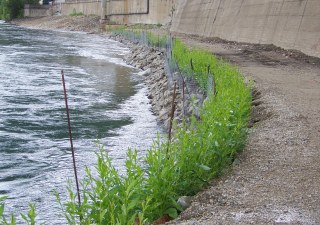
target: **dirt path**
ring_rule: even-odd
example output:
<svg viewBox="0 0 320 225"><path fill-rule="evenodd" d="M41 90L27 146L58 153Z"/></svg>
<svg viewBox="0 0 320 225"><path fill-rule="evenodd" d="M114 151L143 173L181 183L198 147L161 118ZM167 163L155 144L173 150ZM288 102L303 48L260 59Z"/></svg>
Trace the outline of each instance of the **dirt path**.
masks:
<svg viewBox="0 0 320 225"><path fill-rule="evenodd" d="M180 35L189 45L207 49L237 65L245 76L253 78L256 82L257 92L253 106L253 118L255 123L251 130L245 150L234 163L229 174L210 185L209 189L198 194L193 200L192 206L182 213L178 220L171 224L269 224L320 224L320 60L302 56L293 52L282 51L271 46L259 46L240 44L211 40L202 40L198 38L188 38Z"/></svg>

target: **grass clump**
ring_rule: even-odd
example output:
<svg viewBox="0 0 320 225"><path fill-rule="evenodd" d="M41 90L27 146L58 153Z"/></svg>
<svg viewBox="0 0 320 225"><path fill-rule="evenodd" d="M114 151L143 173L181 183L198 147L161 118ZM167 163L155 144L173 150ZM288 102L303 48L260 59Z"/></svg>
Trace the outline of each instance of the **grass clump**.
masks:
<svg viewBox="0 0 320 225"><path fill-rule="evenodd" d="M4 210L5 208L4 199L5 201L6 197L0 197L0 224L3 225L15 225L17 224L17 220L15 215L13 214L10 215L8 219L4 214ZM29 210L27 214L20 214L21 217L24 222L28 225L35 225L36 223L36 209L34 204L29 204Z"/></svg>
<svg viewBox="0 0 320 225"><path fill-rule="evenodd" d="M223 73L224 68L221 67L222 61L218 62L219 60L209 52L200 49L192 48L188 48L181 40L175 39L174 43L173 54L173 58L177 63L181 71L185 76L190 77L196 80L198 84L202 89L207 90L208 72L208 66L213 74L218 73ZM237 74L237 76L241 74L235 71ZM233 67L229 65L225 67ZM229 78L232 79L232 77ZM221 82L216 82L219 83Z"/></svg>
<svg viewBox="0 0 320 225"><path fill-rule="evenodd" d="M157 35L151 32L147 33L147 35L148 45L152 47L157 47L162 48L166 46L167 40L167 36L163 35L165 36L158 35L160 34Z"/></svg>
<svg viewBox="0 0 320 225"><path fill-rule="evenodd" d="M137 224L145 224L145 219L143 213L148 206L148 202L145 197L143 188L144 180L143 175L144 173L141 167L137 161L137 155L136 151L129 151L127 157L126 163L127 175L122 177L111 164L111 160L101 145L99 145L100 151L97 155L98 162L96 168L97 176L92 176L92 170L86 169L87 175L85 180L83 180L81 185L83 190L82 197L82 203L79 208L76 199L76 195L72 190L69 183L68 189L70 200L67 204L63 205L61 202L58 194L56 194L59 203L69 224L120 224L134 224L136 220L142 221ZM82 218L80 223L79 218Z"/></svg>
<svg viewBox="0 0 320 225"><path fill-rule="evenodd" d="M166 35L162 35L151 33L153 32L148 32L142 29L139 29L139 25L135 26L128 27L121 25L123 26L110 26L106 29L116 35L120 35L132 41L136 41L146 45L150 47L154 47L163 48L166 46L167 42L167 37Z"/></svg>

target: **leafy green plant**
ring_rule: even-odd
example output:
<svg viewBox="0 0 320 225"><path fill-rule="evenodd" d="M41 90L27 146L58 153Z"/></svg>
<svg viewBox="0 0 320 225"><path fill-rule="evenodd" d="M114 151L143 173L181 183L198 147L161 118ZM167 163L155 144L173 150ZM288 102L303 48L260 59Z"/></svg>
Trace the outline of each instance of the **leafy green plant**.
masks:
<svg viewBox="0 0 320 225"><path fill-rule="evenodd" d="M83 201L80 207L76 201L76 195L71 189L69 184L68 189L70 201L63 205L58 194L56 194L59 203L69 224L133 224L137 221L142 224L146 221L144 214L144 210L146 210L150 201L145 197L143 188L144 182L144 171L139 164L136 151L128 150L128 158L126 161L126 176L121 176L111 164L111 160L104 149L102 145L99 145L100 151L97 155L98 162L96 168L96 176L93 175L92 171L87 168L86 170L87 174L86 178L81 184L83 190L82 197Z"/></svg>
<svg viewBox="0 0 320 225"><path fill-rule="evenodd" d="M0 197L0 224L5 225L15 225L17 224L17 220L15 215L13 214L10 215L8 220L4 214L5 207L4 200L8 197ZM34 204L29 204L29 210L27 214L28 215L20 214L22 218L26 223L28 225L36 225L36 208Z"/></svg>
<svg viewBox="0 0 320 225"><path fill-rule="evenodd" d="M147 194L151 199L153 203L150 207L147 213L148 217L152 221L157 219L164 215L168 215L173 218L176 218L179 210L179 207L176 202L179 196L177 195L176 190L177 182L179 182L178 177L176 177L176 171L175 160L173 152L167 152L168 145L165 142L161 143L159 138L148 152L145 160L146 164L146 171L147 175L146 182L146 188Z"/></svg>
<svg viewBox="0 0 320 225"><path fill-rule="evenodd" d="M23 17L24 9L24 5L27 4L39 4L39 1L37 0L0 0L0 19L5 20L7 21L15 18L19 18Z"/></svg>

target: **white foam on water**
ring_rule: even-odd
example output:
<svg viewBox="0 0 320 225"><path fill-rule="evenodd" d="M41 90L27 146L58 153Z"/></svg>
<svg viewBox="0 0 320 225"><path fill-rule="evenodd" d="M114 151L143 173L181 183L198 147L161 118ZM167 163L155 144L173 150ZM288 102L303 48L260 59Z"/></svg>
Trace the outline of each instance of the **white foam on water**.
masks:
<svg viewBox="0 0 320 225"><path fill-rule="evenodd" d="M0 53L0 64L4 62L5 62L6 58L6 55Z"/></svg>
<svg viewBox="0 0 320 225"><path fill-rule="evenodd" d="M78 52L79 55L81 56L90 58L100 60L104 60L107 62L113 63L114 64L123 66L132 68L133 67L127 64L126 64L122 58L111 57L110 55L103 54L99 53L101 52L101 50L93 49L79 49Z"/></svg>

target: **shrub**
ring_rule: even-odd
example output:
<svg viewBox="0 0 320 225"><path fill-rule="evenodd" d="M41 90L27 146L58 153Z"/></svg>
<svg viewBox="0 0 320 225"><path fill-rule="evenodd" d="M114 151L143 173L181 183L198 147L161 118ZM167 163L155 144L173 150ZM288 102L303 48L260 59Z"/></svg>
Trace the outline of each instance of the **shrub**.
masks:
<svg viewBox="0 0 320 225"><path fill-rule="evenodd" d="M0 197L0 224L5 225L15 225L17 224L17 220L15 215L13 214L10 215L8 220L4 214L4 210L5 208L4 199L5 201L6 197ZM36 209L34 204L29 204L29 210L27 214L28 215L21 214L22 220L26 222L27 225L35 225L36 223Z"/></svg>
<svg viewBox="0 0 320 225"><path fill-rule="evenodd" d="M19 18L23 17L24 7L25 4L40 4L38 3L39 1L37 0L0 0L0 19L5 20L10 20L15 18Z"/></svg>

